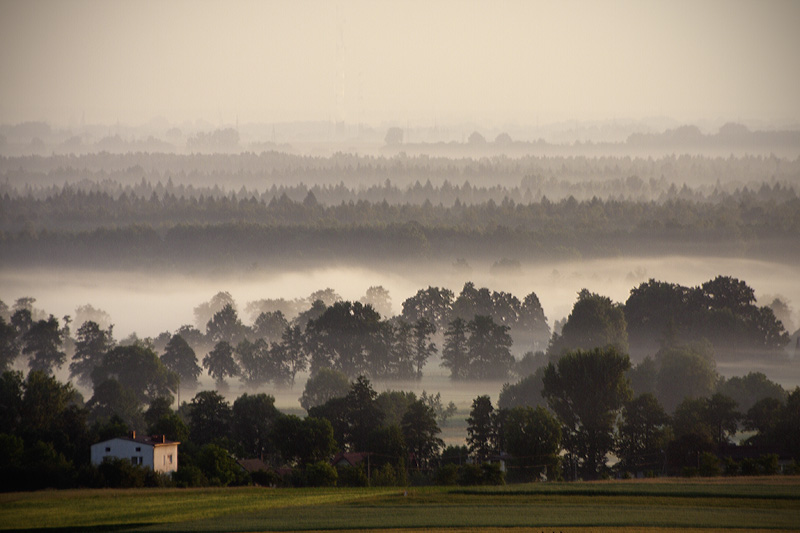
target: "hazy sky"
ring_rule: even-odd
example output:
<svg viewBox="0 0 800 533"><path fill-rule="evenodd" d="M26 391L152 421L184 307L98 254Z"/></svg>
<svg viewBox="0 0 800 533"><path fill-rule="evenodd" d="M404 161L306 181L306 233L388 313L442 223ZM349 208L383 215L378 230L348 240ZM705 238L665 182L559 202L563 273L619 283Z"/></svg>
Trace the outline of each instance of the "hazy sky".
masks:
<svg viewBox="0 0 800 533"><path fill-rule="evenodd" d="M201 118L216 123L337 119L377 124L386 121L421 123L475 121L489 125L564 120L595 120L668 116L680 120L764 120L783 124L800 121L800 7L799 1L531 1L382 1L346 2L60 1L0 0L0 123L47 119L58 124L121 122L137 126L159 115L174 123Z"/></svg>

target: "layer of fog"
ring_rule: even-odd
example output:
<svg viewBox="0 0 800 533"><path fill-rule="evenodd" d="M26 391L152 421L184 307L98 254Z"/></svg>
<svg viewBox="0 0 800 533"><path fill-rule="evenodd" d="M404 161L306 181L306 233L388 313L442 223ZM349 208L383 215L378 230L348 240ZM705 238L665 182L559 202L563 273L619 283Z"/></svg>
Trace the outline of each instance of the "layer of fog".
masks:
<svg viewBox="0 0 800 533"><path fill-rule="evenodd" d="M768 305L776 294L796 305L800 300L800 267L786 264L731 258L664 257L660 258L618 258L542 264L523 264L517 274L498 274L487 264L457 265L417 264L398 265L393 271L379 271L356 266L285 272L256 271L232 276L220 274L216 277L135 272L73 271L55 268L0 271L0 298L9 305L18 297L31 296L37 299L36 306L59 317L74 314L76 307L87 303L110 314L115 325L115 337L120 338L134 332L143 337L177 329L181 324L194 324L193 309L220 291L227 291L235 298L244 322L251 323L253 318L245 315L244 308L248 302L266 298L306 298L312 291L330 287L347 300L359 300L370 286L381 285L390 292L394 314L400 314L404 300L430 285L450 288L457 296L466 281L494 290L510 292L521 299L532 291L538 295L550 325L568 315L579 291L585 288L624 303L633 287L651 278L694 287L719 275L729 275L745 281L755 290L760 305Z"/></svg>

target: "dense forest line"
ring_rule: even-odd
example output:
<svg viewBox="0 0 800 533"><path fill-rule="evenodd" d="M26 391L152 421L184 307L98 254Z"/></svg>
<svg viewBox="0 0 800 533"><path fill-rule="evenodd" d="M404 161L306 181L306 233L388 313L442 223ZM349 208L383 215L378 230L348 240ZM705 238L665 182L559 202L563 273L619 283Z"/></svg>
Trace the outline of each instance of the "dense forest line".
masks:
<svg viewBox="0 0 800 533"><path fill-rule="evenodd" d="M715 158L688 156L641 159L625 157L547 157L454 159L419 156L376 157L348 154L320 157L266 153L225 155L134 154L0 158L5 183L0 186L0 243L4 265L30 265L56 261L64 265L114 267L151 264L175 268L191 264L244 268L335 262L395 261L399 258L425 258L451 262L461 259L522 261L639 254L710 254L796 261L800 232L799 205L800 161L768 157Z"/></svg>
<svg viewBox="0 0 800 533"><path fill-rule="evenodd" d="M114 199L93 195L67 194L57 208L54 202L40 202L40 209L19 209L32 202L3 199L2 264L8 267L59 263L64 266L179 268L188 265L238 269L338 263L382 264L413 259L439 260L448 263L461 259L513 263L559 259L610 257L621 255L717 255L788 261L797 260L797 237L800 233L800 200L709 204L678 200L662 204L598 200L579 202L572 198L555 203L547 201L522 205L510 201L469 206L402 205L350 203L326 208L317 204L311 194L301 203L283 197L266 204L253 200L208 199L200 201Z"/></svg>
<svg viewBox="0 0 800 533"><path fill-rule="evenodd" d="M311 193L318 203L328 207L343 203L366 201L370 203L417 204L429 203L449 207L459 204L469 205L510 200L520 203L539 202L546 196L551 202L571 197L577 200L620 200L663 203L670 200L680 199L716 203L728 200L743 201L755 195L759 200L787 201L798 197L795 186L777 181L724 182L718 181L712 185L689 185L685 182L680 186L663 178L651 178L646 182L637 176L599 181L589 180L570 181L537 176L525 176L517 186L488 185L474 187L468 180L459 185L446 180L435 186L429 179L423 184L418 181L406 186L398 186L388 179L383 183L357 187L347 187L344 182L309 186L303 183L291 185L273 185L262 190L242 186L237 190L218 186L175 185L171 176L164 185L160 180L155 184L142 178L141 182L126 185L108 178L101 181L84 180L46 187L33 185L29 182L20 187L13 187L8 181L0 186L0 197L16 200L57 202L63 196L73 194L87 194L115 199L122 198L197 201L226 198L232 201L253 200L267 203L284 196L294 201L302 201Z"/></svg>
<svg viewBox="0 0 800 533"><path fill-rule="evenodd" d="M448 181L453 185L468 182L474 187L520 187L523 194L528 187L534 194L539 185L522 182L526 178L565 188L572 182L580 182L583 189L551 190L543 189L542 193L555 199L562 195L613 196L642 195L649 201L671 185L697 187L742 187L755 183L779 183L797 186L800 181L800 159L755 155L712 157L693 155L669 155L656 158L606 155L586 156L557 156L535 155L516 157L500 155L488 157L448 157L421 155L374 156L344 153L324 157L267 151L259 153L221 154L185 154L134 152L115 154L105 152L81 155L64 155L0 157L0 181L18 190L44 188L85 181L100 183L107 181L117 182L125 187L138 185L141 181L166 184L171 180L177 186L204 188L218 187L228 191L238 191L242 186L252 191L269 189L272 185L294 187L304 183L309 187L345 183L352 188L379 186L389 180L400 189L429 181L437 187ZM632 177L640 178L645 185L660 184L657 190L626 190L624 181Z"/></svg>

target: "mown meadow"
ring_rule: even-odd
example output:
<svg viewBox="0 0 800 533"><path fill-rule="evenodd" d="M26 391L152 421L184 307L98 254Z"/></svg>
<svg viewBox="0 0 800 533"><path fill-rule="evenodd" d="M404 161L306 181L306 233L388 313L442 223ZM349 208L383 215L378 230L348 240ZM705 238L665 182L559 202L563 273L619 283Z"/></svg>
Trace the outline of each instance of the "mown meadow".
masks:
<svg viewBox="0 0 800 533"><path fill-rule="evenodd" d="M531 531L576 530L609 531L621 529L642 530L800 530L800 477L774 477L700 480L652 480L573 483L546 483L463 489L454 487L273 489L253 487L216 489L79 490L0 494L0 530L130 531L335 531L381 529L462 531L471 528L512 528Z"/></svg>

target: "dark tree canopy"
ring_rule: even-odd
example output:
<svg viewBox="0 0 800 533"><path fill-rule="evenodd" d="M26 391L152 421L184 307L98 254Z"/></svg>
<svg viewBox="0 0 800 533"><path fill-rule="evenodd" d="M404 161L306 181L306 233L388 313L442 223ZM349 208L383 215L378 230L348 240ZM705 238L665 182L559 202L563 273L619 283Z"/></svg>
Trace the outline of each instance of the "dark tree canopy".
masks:
<svg viewBox="0 0 800 533"><path fill-rule="evenodd" d="M784 402L789 393L779 384L773 381L769 380L765 374L761 372L750 372L744 376L735 376L726 380L722 380L716 387L716 391L734 400L737 404L737 408L742 412L746 412L759 401L765 398L772 398L780 402Z"/></svg>
<svg viewBox="0 0 800 533"><path fill-rule="evenodd" d="M471 321L465 323L460 317L453 320L444 334L445 342L442 354L442 365L450 369L452 379L473 379L477 380L496 379L506 379L514 367L515 361L510 351L512 340L508 333L509 327L497 323L489 316L476 315Z"/></svg>
<svg viewBox="0 0 800 533"><path fill-rule="evenodd" d="M122 384L117 379L109 378L94 387L94 394L86 406L90 412L90 421L102 423L107 422L115 416L122 420L128 428L143 427L142 403L134 391Z"/></svg>
<svg viewBox="0 0 800 533"><path fill-rule="evenodd" d="M5 371L9 369L19 355L20 348L17 339L17 330L12 324L5 322L7 321L0 315L0 371Z"/></svg>
<svg viewBox="0 0 800 533"><path fill-rule="evenodd" d="M231 428L232 412L231 407L224 397L215 391L201 391L195 395L189 405L190 437L193 442L199 445L207 444L228 436Z"/></svg>
<svg viewBox="0 0 800 533"><path fill-rule="evenodd" d="M77 377L79 384L86 386L92 385L91 374L95 367L101 364L103 356L114 346L111 326L108 330L103 330L96 322L86 321L78 328L74 354L70 366L70 377Z"/></svg>
<svg viewBox="0 0 800 533"><path fill-rule="evenodd" d="M242 371L233 356L234 352L233 348L228 342L220 341L214 346L213 350L206 355L202 361L203 365L208 371L209 375L214 379L218 387L225 386L225 377L233 377L239 375Z"/></svg>
<svg viewBox="0 0 800 533"><path fill-rule="evenodd" d="M384 333L385 324L381 322L380 315L370 307L357 302L338 302L327 308L318 319L310 321L306 328L306 341L311 360L311 371L313 375L324 367L339 370L351 378L360 375L382 375L388 370L385 364L389 349Z"/></svg>
<svg viewBox="0 0 800 533"><path fill-rule="evenodd" d="M477 315L466 325L469 333L468 348L469 365L467 372L467 379L506 379L511 371L515 361L510 351L512 340L508 333L510 327L500 324L496 324L490 316Z"/></svg>
<svg viewBox="0 0 800 533"><path fill-rule="evenodd" d="M232 435L239 444L245 457L252 458L258 457L263 459L265 455L271 453L273 445L272 433L274 429L275 422L281 415L274 405L275 398L263 393L251 395L245 393L235 400L232 407Z"/></svg>
<svg viewBox="0 0 800 533"><path fill-rule="evenodd" d="M327 368L321 368L317 373L313 375L307 380L305 388L299 401L302 407L307 411L313 407L319 406L324 404L329 400L335 398L342 398L348 395L351 384L345 373Z"/></svg>
<svg viewBox="0 0 800 533"><path fill-rule="evenodd" d="M505 383L502 388L498 400L498 409L511 409L517 407L532 407L545 406L546 402L542 394L543 388L543 378L545 367L540 367L533 373L523 378L514 384Z"/></svg>
<svg viewBox="0 0 800 533"><path fill-rule="evenodd" d="M447 325L451 320L451 311L453 303L454 294L450 290L437 287L429 287L426 289L421 289L413 296L404 301L402 305L403 309L402 315L404 319L410 323L414 323L423 318L436 326L437 330L444 330Z"/></svg>
<svg viewBox="0 0 800 533"><path fill-rule="evenodd" d="M289 322L280 310L260 313L256 319L253 326L253 333L259 338L263 338L269 342L279 341L286 328L289 326Z"/></svg>
<svg viewBox="0 0 800 533"><path fill-rule="evenodd" d="M707 343L688 345L662 349L656 356L655 361L658 367L656 386L656 396L668 413L673 412L677 405L685 398L695 398L706 397L713 393L717 380L716 364L713 357L711 346Z"/></svg>
<svg viewBox="0 0 800 533"><path fill-rule="evenodd" d="M243 340L246 332L246 328L242 323L235 308L232 304L226 304L220 311L216 312L208 322L206 326L207 337L210 343L218 343L223 341L234 345Z"/></svg>
<svg viewBox="0 0 800 533"><path fill-rule="evenodd" d="M744 357L772 357L789 342L789 337L782 323L777 319L773 310L769 306L757 307L754 290L743 281L727 276L719 276L697 287L689 288L678 285L651 280L633 289L625 307L632 352L637 356L652 354L658 347L669 348L676 345L707 340L712 344L719 357L726 359L738 359Z"/></svg>
<svg viewBox="0 0 800 533"><path fill-rule="evenodd" d="M675 335L675 330L683 319L682 315L686 309L689 298L689 289L676 284L650 280L632 289L624 307L624 312L628 330L631 353L639 357L655 353L659 348L672 342L671 336Z"/></svg>
<svg viewBox="0 0 800 533"><path fill-rule="evenodd" d="M418 399L409 405L406 412L403 416L400 425L405 442L411 457L412 464L418 469L426 469L432 466L444 446L444 442L437 436L440 432L433 410Z"/></svg>
<svg viewBox="0 0 800 533"><path fill-rule="evenodd" d="M161 360L168 369L178 374L181 380L181 385L192 388L197 386L197 381L202 371L195 352L184 338L180 334L175 334L170 339L166 346L164 354L161 356Z"/></svg>
<svg viewBox="0 0 800 533"><path fill-rule="evenodd" d="M629 383L625 373L630 367L629 358L612 347L603 349L569 352L560 358L556 364L551 363L546 367L543 378L543 394L563 425L564 447L578 462L578 468L583 478L595 479L605 467L607 453L613 449L613 430L618 412L631 395Z"/></svg>
<svg viewBox="0 0 800 533"><path fill-rule="evenodd" d="M648 393L640 395L625 403L618 426L617 437L615 451L621 462L621 467L627 471L658 472L663 471L664 453L669 435L668 430L669 418L664 410L654 395Z"/></svg>
<svg viewBox="0 0 800 533"><path fill-rule="evenodd" d="M622 306L612 302L609 298L601 296L584 289L580 291L578 299L565 323L559 336L554 336L551 342L550 353L557 354L570 350L590 350L594 348L604 348L610 346L622 353L628 352L628 339L627 328Z"/></svg>
<svg viewBox="0 0 800 533"><path fill-rule="evenodd" d="M47 320L40 320L32 324L28 330L22 337L23 346L22 353L30 357L29 366L31 370L39 370L50 373L55 369L60 368L66 361L66 353L60 350L63 342L58 320L51 314Z"/></svg>
<svg viewBox="0 0 800 533"><path fill-rule="evenodd" d="M134 393L142 405L154 398L168 395L177 390L180 378L176 373L168 370L155 353L149 348L137 344L128 346L118 346L105 354L100 365L95 368L91 376L95 387L109 379L114 379Z"/></svg>
<svg viewBox="0 0 800 533"><path fill-rule="evenodd" d="M470 454L475 458L476 462L481 463L486 462L491 456L497 452L497 438L494 414L494 410L489 396L479 396L473 400L472 406L469 417L467 420L468 425L467 432L467 443Z"/></svg>
<svg viewBox="0 0 800 533"><path fill-rule="evenodd" d="M548 477L557 477L560 463L559 452L561 445L561 428L557 419L542 406L534 408L530 407L515 407L506 412L502 419L502 433L506 451L512 456L511 461L514 477L521 480L528 481L538 478L543 474Z"/></svg>

